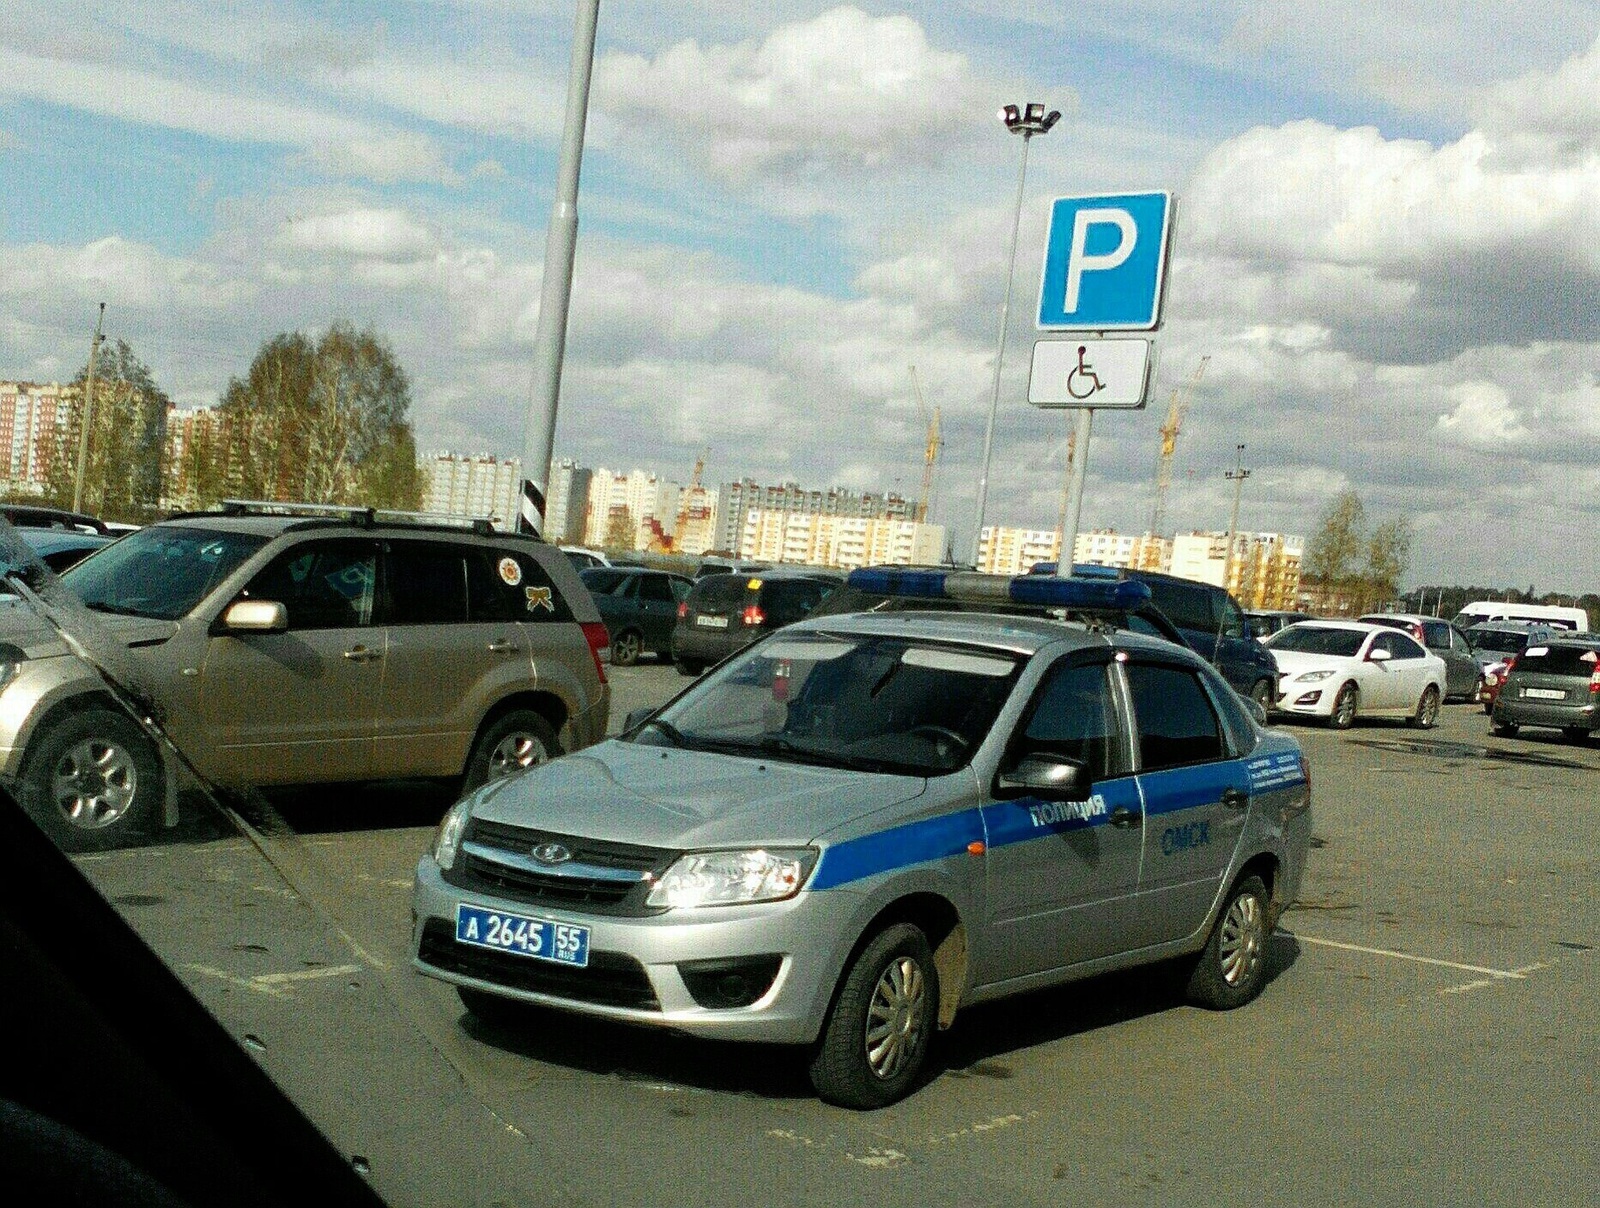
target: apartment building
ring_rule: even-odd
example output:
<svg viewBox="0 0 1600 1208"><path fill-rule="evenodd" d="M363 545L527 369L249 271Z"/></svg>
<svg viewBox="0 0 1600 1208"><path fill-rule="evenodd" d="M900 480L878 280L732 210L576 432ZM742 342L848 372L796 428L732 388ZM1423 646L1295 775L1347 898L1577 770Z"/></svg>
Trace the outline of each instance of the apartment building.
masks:
<svg viewBox="0 0 1600 1208"><path fill-rule="evenodd" d="M520 458L500 458L483 453L467 455L440 451L420 462L425 477L423 511L490 518L500 527L512 527L517 523L520 507L522 474Z"/></svg>

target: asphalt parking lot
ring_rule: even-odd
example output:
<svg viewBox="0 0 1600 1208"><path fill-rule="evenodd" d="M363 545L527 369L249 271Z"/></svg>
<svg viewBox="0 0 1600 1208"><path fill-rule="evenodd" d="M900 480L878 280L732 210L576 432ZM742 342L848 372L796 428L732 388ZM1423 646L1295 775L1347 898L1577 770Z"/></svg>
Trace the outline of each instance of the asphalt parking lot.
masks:
<svg viewBox="0 0 1600 1208"><path fill-rule="evenodd" d="M1213 1014L1185 1006L1169 968L1105 977L964 1012L934 1051L935 1076L909 1099L879 1113L851 1114L817 1102L794 1052L708 1044L536 1012L518 1030L493 1029L464 1016L452 989L413 974L406 963L410 872L446 802L432 789L306 795L278 801L283 821L260 819L274 868L241 839L207 837L83 859L82 865L342 1147L370 1162L375 1183L398 1203L461 1203L1190 1204L1255 1199L1295 1204L1574 1204L1591 1201L1600 1145L1593 1108L1600 1030L1599 743L1577 748L1537 731L1495 740L1478 708L1450 705L1432 732L1375 720L1341 733L1294 725L1312 764L1316 838L1301 898L1273 940L1274 977L1259 1000L1235 1013ZM612 669L615 719L684 685L668 664Z"/></svg>

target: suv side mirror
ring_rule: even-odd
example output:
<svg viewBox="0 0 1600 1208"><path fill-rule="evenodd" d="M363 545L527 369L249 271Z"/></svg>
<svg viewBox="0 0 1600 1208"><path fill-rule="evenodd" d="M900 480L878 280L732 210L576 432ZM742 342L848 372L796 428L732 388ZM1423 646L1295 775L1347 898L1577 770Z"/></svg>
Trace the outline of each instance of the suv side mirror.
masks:
<svg viewBox="0 0 1600 1208"><path fill-rule="evenodd" d="M226 632L269 633L282 632L288 630L288 614L285 606L281 602L261 600L242 600L230 605L221 618L222 627Z"/></svg>
<svg viewBox="0 0 1600 1208"><path fill-rule="evenodd" d="M997 796L1008 797L1031 795L1053 800L1080 801L1089 799L1092 783L1087 764L1082 760L1041 752L1024 755L1011 769L1001 772L997 778Z"/></svg>

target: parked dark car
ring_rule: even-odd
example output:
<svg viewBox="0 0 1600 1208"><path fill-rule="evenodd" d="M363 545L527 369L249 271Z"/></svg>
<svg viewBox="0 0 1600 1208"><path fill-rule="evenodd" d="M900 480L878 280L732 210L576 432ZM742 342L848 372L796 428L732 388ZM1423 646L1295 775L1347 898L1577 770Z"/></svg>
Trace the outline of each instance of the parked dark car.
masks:
<svg viewBox="0 0 1600 1208"><path fill-rule="evenodd" d="M111 536L69 529L51 528L24 528L18 528L17 532L46 566L56 573L66 570L113 540Z"/></svg>
<svg viewBox="0 0 1600 1208"><path fill-rule="evenodd" d="M1556 728L1571 742L1585 742L1600 726L1600 638L1574 636L1532 643L1514 658L1494 703L1491 718L1493 733L1501 737L1513 735L1523 726Z"/></svg>
<svg viewBox="0 0 1600 1208"><path fill-rule="evenodd" d="M14 527L60 529L105 535L109 535L112 530L105 522L94 516L51 507L28 505L6 504L0 506L0 514Z"/></svg>
<svg viewBox="0 0 1600 1208"><path fill-rule="evenodd" d="M671 635L671 656L681 675L694 675L768 633L806 617L843 582L841 576L822 571L765 570L753 575L716 573L701 578L677 611L677 621Z"/></svg>
<svg viewBox="0 0 1600 1208"><path fill-rule="evenodd" d="M615 566L584 569L579 574L591 594L611 637L611 662L618 666L632 666L643 653L668 654L679 603L687 598L694 583L686 577L655 569Z"/></svg>
<svg viewBox="0 0 1600 1208"><path fill-rule="evenodd" d="M1076 564L1073 568L1074 576L1130 580L1144 583L1151 589L1151 602L1181 632L1184 643L1218 668L1234 690L1267 708L1276 700L1278 675L1274 658L1253 633L1240 606L1223 587L1157 572ZM1056 563L1040 563L1031 568L1030 574L1055 574Z"/></svg>
<svg viewBox="0 0 1600 1208"><path fill-rule="evenodd" d="M1309 613L1286 610L1250 610L1245 613L1251 634L1258 639L1264 639L1292 624L1313 618Z"/></svg>
<svg viewBox="0 0 1600 1208"><path fill-rule="evenodd" d="M1474 654L1472 643L1468 635L1447 620L1418 614L1378 613L1365 615L1359 618L1362 622L1396 628L1408 633L1445 662L1447 674L1446 697L1467 700L1477 699L1482 683L1482 669Z"/></svg>

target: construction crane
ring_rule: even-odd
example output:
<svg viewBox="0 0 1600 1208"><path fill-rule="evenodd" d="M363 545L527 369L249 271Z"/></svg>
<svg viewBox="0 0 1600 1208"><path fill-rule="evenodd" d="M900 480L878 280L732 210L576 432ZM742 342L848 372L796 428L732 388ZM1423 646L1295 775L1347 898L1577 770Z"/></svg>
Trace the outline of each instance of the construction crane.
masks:
<svg viewBox="0 0 1600 1208"><path fill-rule="evenodd" d="M926 522L930 510L934 471L939 450L943 443L940 434L940 411L938 407L932 408L931 417L925 402L915 366L909 366L909 372L921 418L926 426L926 439L924 455L924 465L920 497L915 516L916 522Z"/></svg>
<svg viewBox="0 0 1600 1208"><path fill-rule="evenodd" d="M1154 504L1149 529L1153 537L1159 536L1162 530L1167 496L1171 484L1173 460L1176 443L1189 402L1186 392L1199 384L1210 358L1206 355L1202 357L1194 373L1187 384L1181 384L1173 389L1167 418L1159 430L1162 440L1157 466Z"/></svg>
<svg viewBox="0 0 1600 1208"><path fill-rule="evenodd" d="M710 451L709 447L702 449L695 463L689 485L681 492L679 509L675 520L673 534L673 543L675 547L682 544L684 532L691 510L691 504L699 492L704 466Z"/></svg>

